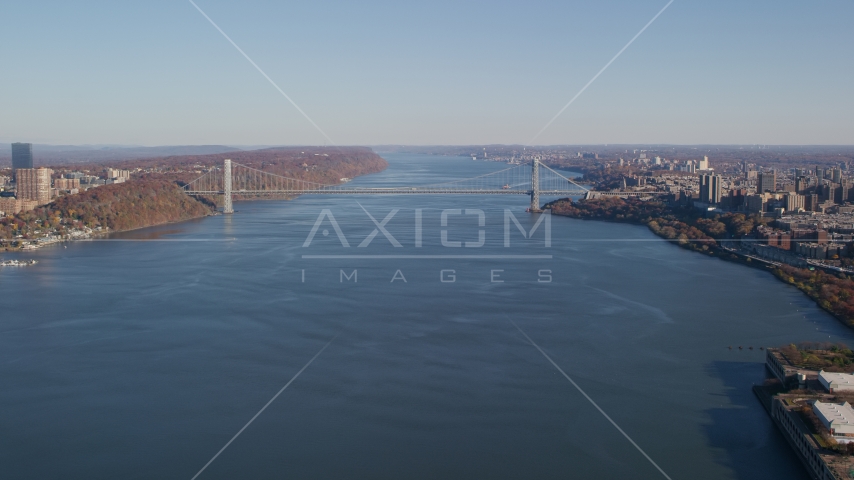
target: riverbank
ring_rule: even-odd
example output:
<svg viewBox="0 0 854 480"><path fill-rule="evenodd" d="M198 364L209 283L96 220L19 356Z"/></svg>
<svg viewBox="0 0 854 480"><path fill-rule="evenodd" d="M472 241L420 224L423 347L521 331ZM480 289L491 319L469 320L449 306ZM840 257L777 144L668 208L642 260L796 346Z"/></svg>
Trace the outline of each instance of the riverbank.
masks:
<svg viewBox="0 0 854 480"><path fill-rule="evenodd" d="M206 172L220 169L224 157L231 157L252 168L287 177L325 184L332 184L384 170L389 164L370 149L359 147L323 148L291 147L225 154L181 156L121 162L121 166L136 172L129 181L92 188L80 193L59 197L49 204L29 211L0 218L0 251L16 251L34 249L66 241L90 239L112 234L206 217L217 213L218 198L189 196L181 188ZM235 196L235 201L258 198ZM279 196L274 199L292 198Z"/></svg>
<svg viewBox="0 0 854 480"><path fill-rule="evenodd" d="M753 267L765 269L780 280L799 289L826 311L849 327L854 328L854 279L841 273L832 275L822 271L796 267L762 260L740 253L736 249L725 247L722 242L739 244L742 237L751 233L756 226L764 224L766 220L760 217L734 213L727 213L710 218L703 217L699 211L686 207L672 207L657 201L643 201L635 199L604 198L600 199L573 201L569 199L563 199L544 205L554 214L578 219L606 221L647 226L653 233L686 249Z"/></svg>
<svg viewBox="0 0 854 480"><path fill-rule="evenodd" d="M34 210L0 219L0 237L3 241L3 250L10 251L34 249L64 241L88 239L110 233L125 231L204 217L215 213L215 205L204 199L199 199L186 195L177 183L163 178L146 178L95 188L79 194L62 197L52 203Z"/></svg>

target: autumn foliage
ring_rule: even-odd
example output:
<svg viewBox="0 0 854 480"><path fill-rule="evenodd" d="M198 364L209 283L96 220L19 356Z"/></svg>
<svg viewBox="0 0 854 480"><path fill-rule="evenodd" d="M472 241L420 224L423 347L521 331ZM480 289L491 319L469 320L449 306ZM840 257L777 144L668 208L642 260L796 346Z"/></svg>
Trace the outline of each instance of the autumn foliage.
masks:
<svg viewBox="0 0 854 480"><path fill-rule="evenodd" d="M818 303L821 307L842 320L850 326L854 327L854 280L844 276L840 277L818 270L810 270L783 265L774 270L774 274L782 280L798 288Z"/></svg>
<svg viewBox="0 0 854 480"><path fill-rule="evenodd" d="M29 238L41 231L54 230L62 234L65 229L74 227L107 228L114 231L129 230L154 225L185 220L207 215L213 212L212 206L185 194L177 184L168 180L148 178L94 188L80 194L61 197L49 205L13 216L0 219L0 238L10 239L18 235Z"/></svg>
<svg viewBox="0 0 854 480"><path fill-rule="evenodd" d="M225 158L262 171L325 184L338 184L343 177L351 178L381 171L387 167L386 161L367 147L290 147L207 155L192 155L119 162L115 165L136 171L129 182L96 187L81 193L60 197L50 204L31 211L0 218L0 240L6 240L0 247L14 248L16 239L28 240L49 234L63 236L70 230L85 227L113 231L122 231L186 220L211 214L215 211L217 199L192 197L183 192L182 186L200 176L212 166L221 167Z"/></svg>
<svg viewBox="0 0 854 480"><path fill-rule="evenodd" d="M599 199L583 200L576 202L566 199L557 201L548 205L554 214L583 219L594 219L647 225L654 233L669 240L673 240L685 248L704 251L716 246L720 239L738 238L751 232L755 226L763 222L760 218L739 213L727 213L710 218L704 218L697 210L687 207L672 207L658 201L644 201L637 199L624 200L618 197L607 197Z"/></svg>

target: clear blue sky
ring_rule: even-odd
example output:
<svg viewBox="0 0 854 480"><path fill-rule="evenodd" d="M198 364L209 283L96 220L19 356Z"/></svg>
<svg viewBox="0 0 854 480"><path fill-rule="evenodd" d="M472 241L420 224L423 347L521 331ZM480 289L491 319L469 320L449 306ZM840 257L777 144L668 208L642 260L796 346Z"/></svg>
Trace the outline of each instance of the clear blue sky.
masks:
<svg viewBox="0 0 854 480"><path fill-rule="evenodd" d="M666 0L504 1L353 1L196 0L199 5L338 144L447 144L526 143L665 4ZM113 1L33 1L3 3L0 37L0 140L63 144L323 144L325 139L185 0ZM770 0L676 0L535 143L541 144L626 143L854 144L854 40L851 28L854 6L851 0L809 2Z"/></svg>

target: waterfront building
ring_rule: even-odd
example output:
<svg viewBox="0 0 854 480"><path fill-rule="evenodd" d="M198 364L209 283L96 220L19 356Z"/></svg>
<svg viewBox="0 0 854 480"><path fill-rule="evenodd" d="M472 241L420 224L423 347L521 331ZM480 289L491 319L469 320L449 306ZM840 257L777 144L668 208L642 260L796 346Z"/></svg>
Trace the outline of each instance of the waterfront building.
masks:
<svg viewBox="0 0 854 480"><path fill-rule="evenodd" d="M766 368L781 381L783 388L790 392L777 394L766 387L754 386L754 391L790 445L795 451L813 478L817 480L833 480L846 477L848 473L854 466L851 461L851 457L827 452L825 444L803 420L802 410L805 406L812 411L822 425L816 427L831 434L838 443L854 442L854 410L849 403L823 403L830 395L812 393L819 372L806 368L801 364L792 363L790 354L793 347L770 348L766 349ZM823 352L813 352L821 357Z"/></svg>
<svg viewBox="0 0 854 480"><path fill-rule="evenodd" d="M32 143L11 143L12 153L12 169L32 169L34 164L33 162L32 147Z"/></svg>
<svg viewBox="0 0 854 480"><path fill-rule="evenodd" d="M835 403L825 403L815 399L812 407L814 413L839 443L843 443L854 442L854 410L847 401L841 404Z"/></svg>
<svg viewBox="0 0 854 480"><path fill-rule="evenodd" d="M49 203L51 199L51 176L53 170L45 168L40 168L36 169L16 169L17 187L16 195L18 199L36 201L38 205L43 205Z"/></svg>
<svg viewBox="0 0 854 480"><path fill-rule="evenodd" d="M813 479L822 480L834 480L842 477L838 474L845 472L844 466L840 465L843 469L828 463L828 457L822 455L822 448L812 433L800 418L797 409L801 408L800 404L786 401L776 397L771 399L769 412L776 425L780 428L789 444L796 452Z"/></svg>
<svg viewBox="0 0 854 480"><path fill-rule="evenodd" d="M833 393L839 392L854 391L854 375L834 372L826 372L822 370L819 373L818 378L820 383L828 392Z"/></svg>

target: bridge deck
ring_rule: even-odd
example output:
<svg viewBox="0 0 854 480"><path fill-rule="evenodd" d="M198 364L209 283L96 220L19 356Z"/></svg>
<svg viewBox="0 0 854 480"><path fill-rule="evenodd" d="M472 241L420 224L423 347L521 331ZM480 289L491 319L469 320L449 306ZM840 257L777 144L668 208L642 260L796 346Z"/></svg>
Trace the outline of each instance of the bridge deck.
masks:
<svg viewBox="0 0 854 480"><path fill-rule="evenodd" d="M519 195L530 196L532 209L539 209L539 197L584 197L589 199L601 197L651 197L661 194L649 192L599 192L589 190L548 167L540 164L537 159L533 160L529 172L525 171L526 166L517 166L472 178L439 184L416 186L403 186L367 188L354 188L339 184L327 185L285 177L235 163L226 158L222 170L212 170L184 187L186 193L192 195L225 196L225 211L231 213L231 196L359 195Z"/></svg>
<svg viewBox="0 0 854 480"><path fill-rule="evenodd" d="M333 189L311 190L232 190L232 195L295 195L318 194L376 195L427 194L466 195L479 195L483 194L496 195L531 195L531 191L502 189L492 190L432 190L412 188L376 188L374 189ZM557 196L561 195L574 196L584 195L586 191L574 190L540 190L540 195L551 196ZM225 191L188 191L187 193L194 195L223 195Z"/></svg>

